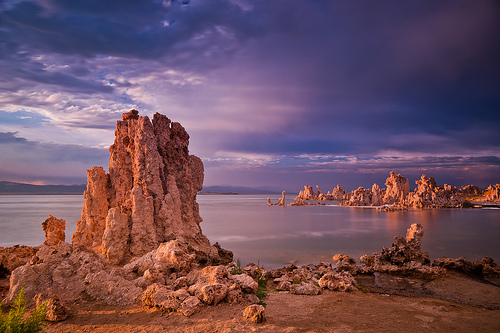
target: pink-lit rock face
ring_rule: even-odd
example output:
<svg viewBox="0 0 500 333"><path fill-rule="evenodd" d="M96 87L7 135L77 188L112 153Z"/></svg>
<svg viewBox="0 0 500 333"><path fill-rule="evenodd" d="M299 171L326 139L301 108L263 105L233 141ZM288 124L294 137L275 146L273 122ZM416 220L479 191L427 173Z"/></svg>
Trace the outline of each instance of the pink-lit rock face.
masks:
<svg viewBox="0 0 500 333"><path fill-rule="evenodd" d="M87 190L84 195L84 203L81 220L77 222L77 230L72 239L73 245L84 245L106 256L110 263L118 264L143 255L157 248L162 243L176 239L182 242L187 242L194 247L197 252L209 254L211 250L209 240L202 234L199 224L201 220L195 194L202 188L204 167L201 160L188 152L189 135L181 125L158 113L154 115L152 121L146 116L139 116L135 109L123 115L123 120L117 122L114 144L110 148L109 173L105 173L102 167L93 167L87 171L88 177Z"/></svg>
<svg viewBox="0 0 500 333"><path fill-rule="evenodd" d="M43 229L45 233L46 240L44 241L44 245L49 246L58 246L59 243L65 241L65 231L66 221L63 219L58 219L50 215L42 224Z"/></svg>
<svg viewBox="0 0 500 333"><path fill-rule="evenodd" d="M402 202L410 192L408 179L399 174L392 171L387 179L385 184L387 187L384 198L383 199L383 203L388 204L392 204L398 202Z"/></svg>

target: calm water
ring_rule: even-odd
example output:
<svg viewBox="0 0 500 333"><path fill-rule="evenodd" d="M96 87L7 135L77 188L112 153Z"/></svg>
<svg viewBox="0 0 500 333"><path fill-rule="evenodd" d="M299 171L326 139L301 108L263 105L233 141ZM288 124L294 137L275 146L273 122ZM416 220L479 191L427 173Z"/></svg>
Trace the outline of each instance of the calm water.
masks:
<svg viewBox="0 0 500 333"><path fill-rule="evenodd" d="M299 264L330 260L333 254L344 253L358 259L362 254L379 252L382 246L389 247L395 235L404 236L411 223L418 222L424 226L425 234L422 245L423 251L428 251L432 259L442 256L455 257L464 256L469 260L475 260L487 255L493 257L497 263L500 259L500 209L451 209L398 212L379 212L374 209L331 206L291 207L268 207L266 201L267 195L201 195L196 199L200 205L200 214L204 220L201 225L203 232L213 243L217 241L225 248L233 251L235 258L239 258L243 264L251 262L259 263L267 268L281 267L292 260L297 260ZM11 246L16 244L39 245L45 240L41 224L50 214L67 220L66 236L68 242L76 228L76 222L80 217L84 196L31 195L27 196L0 196L0 246ZM275 203L279 196L271 197Z"/></svg>

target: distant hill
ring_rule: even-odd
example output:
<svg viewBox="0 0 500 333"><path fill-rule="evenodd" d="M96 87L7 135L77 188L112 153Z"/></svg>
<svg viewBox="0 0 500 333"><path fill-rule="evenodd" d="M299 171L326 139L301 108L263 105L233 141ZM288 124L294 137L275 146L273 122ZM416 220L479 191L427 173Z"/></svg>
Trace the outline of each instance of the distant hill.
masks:
<svg viewBox="0 0 500 333"><path fill-rule="evenodd" d="M59 194L59 195L66 194L82 194L86 189L86 185L37 185L5 181L0 181L0 194L24 194L28 195ZM228 186L223 185L221 186L205 186L200 193L210 194L214 193L231 194L279 194L282 192L266 186L258 187Z"/></svg>
<svg viewBox="0 0 500 333"><path fill-rule="evenodd" d="M82 194L86 189L86 185L37 185L5 181L0 181L0 194L34 195L52 194L54 195L77 194Z"/></svg>
<svg viewBox="0 0 500 333"><path fill-rule="evenodd" d="M214 193L221 193L242 194L277 194L282 192L266 186L256 187L230 186L228 184L227 186L221 185L223 186L204 186L200 194L207 193L207 194Z"/></svg>

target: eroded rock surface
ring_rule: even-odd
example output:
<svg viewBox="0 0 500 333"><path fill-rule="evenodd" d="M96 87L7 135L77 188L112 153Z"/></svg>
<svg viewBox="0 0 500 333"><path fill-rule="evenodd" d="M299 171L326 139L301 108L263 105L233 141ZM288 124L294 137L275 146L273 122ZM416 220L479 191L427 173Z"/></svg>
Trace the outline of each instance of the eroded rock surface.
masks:
<svg viewBox="0 0 500 333"><path fill-rule="evenodd" d="M42 227L45 233L46 239L43 244L47 246L57 246L61 242L65 242L65 231L66 221L63 219L58 219L49 214L49 217L42 223Z"/></svg>
<svg viewBox="0 0 500 333"><path fill-rule="evenodd" d="M6 248L0 247L0 279L5 278L15 269L28 263L38 250L38 247L33 247L21 245L14 245L16 246Z"/></svg>
<svg viewBox="0 0 500 333"><path fill-rule="evenodd" d="M379 272L415 276L432 279L444 275L447 271L439 267L431 267L431 264L428 253L421 251L421 240L424 234L422 224L413 223L407 231L406 237L396 236L391 247L387 248L383 246L380 253L375 253L372 255L364 255L360 258L360 262L366 265L369 269L363 272Z"/></svg>
<svg viewBox="0 0 500 333"><path fill-rule="evenodd" d="M110 148L109 173L105 173L102 167L94 167L88 170L88 181L81 221L77 221L77 231L72 238L73 244L86 246L105 256L110 263L117 264L123 263L134 257L139 257L157 248L163 243L176 239L188 243L199 253L218 255L211 248L209 241L202 233L199 224L202 221L196 201L196 192L202 189L203 179L203 165L200 159L188 153L189 136L182 126L163 115L155 114L151 122L147 116L139 116L137 110L133 110L123 116L123 120L117 122L114 144Z"/></svg>

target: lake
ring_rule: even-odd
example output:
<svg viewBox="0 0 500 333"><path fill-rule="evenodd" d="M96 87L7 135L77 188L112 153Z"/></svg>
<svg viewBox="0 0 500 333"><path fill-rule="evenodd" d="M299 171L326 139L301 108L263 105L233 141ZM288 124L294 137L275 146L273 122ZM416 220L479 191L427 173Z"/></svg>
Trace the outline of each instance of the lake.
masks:
<svg viewBox="0 0 500 333"><path fill-rule="evenodd" d="M488 256L500 261L500 209L445 209L391 212L382 212L372 208L350 207L341 207L330 201L324 206L280 207L267 207L267 195L198 195L197 200L200 206L200 214L204 220L201 224L203 232L212 243L219 242L223 248L233 251L235 260L239 258L243 265L253 261L269 269L280 267L295 259L298 264L316 263L320 260L330 261L333 254L344 253L358 260L361 255L380 251L382 246L390 247L395 235L404 236L412 223L420 223L424 226L423 251L428 251L432 260L442 256L455 257L464 256L469 260L475 260ZM40 224L50 215L67 220L66 240L70 241L72 233L76 231L76 222L80 217L83 201L83 195L1 195L0 200L0 246L11 246L18 244L36 246L44 242L44 233ZM281 195L272 195L271 199L276 202Z"/></svg>

